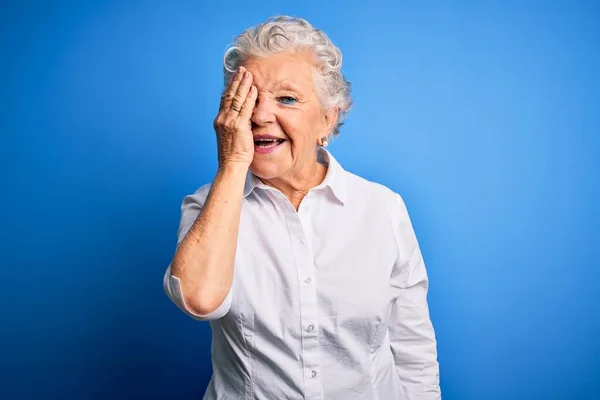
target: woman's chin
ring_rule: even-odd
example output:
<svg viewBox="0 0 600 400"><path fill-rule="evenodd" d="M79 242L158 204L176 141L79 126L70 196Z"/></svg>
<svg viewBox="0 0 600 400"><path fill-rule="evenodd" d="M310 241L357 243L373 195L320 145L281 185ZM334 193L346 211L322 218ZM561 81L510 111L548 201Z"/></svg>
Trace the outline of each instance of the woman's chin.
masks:
<svg viewBox="0 0 600 400"><path fill-rule="evenodd" d="M250 171L255 175L260 178L265 179L272 179L276 178L281 175L281 164L275 160L271 159L259 159L255 158L250 166Z"/></svg>

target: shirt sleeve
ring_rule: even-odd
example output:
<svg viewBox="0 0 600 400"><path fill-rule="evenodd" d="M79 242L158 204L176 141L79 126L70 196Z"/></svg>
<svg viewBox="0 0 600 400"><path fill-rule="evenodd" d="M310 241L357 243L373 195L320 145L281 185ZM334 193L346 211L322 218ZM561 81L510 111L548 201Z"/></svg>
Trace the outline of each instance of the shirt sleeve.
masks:
<svg viewBox="0 0 600 400"><path fill-rule="evenodd" d="M215 320L224 316L230 310L231 302L232 290L229 291L222 304L214 311L208 314L202 315L192 312L185 303L181 290L181 284L179 278L171 274L170 264L165 274L163 284L166 294L173 303L186 314L194 319L201 321Z"/></svg>
<svg viewBox="0 0 600 400"><path fill-rule="evenodd" d="M171 273L171 267L170 263L163 277L163 287L169 299L180 309L189 316L199 321L216 320L226 315L230 308L232 300L232 292L233 282L227 295L219 307L211 313L203 315L197 314L191 311L186 304L182 294L180 279ZM185 197L181 207L181 218L178 233L177 247L179 246L195 222L201 210L209 190L209 185L205 185L193 194Z"/></svg>
<svg viewBox="0 0 600 400"><path fill-rule="evenodd" d="M439 365L437 361L437 345L434 330L430 318L427 300L428 278L425 265L412 224L405 205L400 195L395 194L395 200L392 212L392 220L395 224L394 229L398 250L398 256L392 275L392 284L397 290L398 296L392 307L389 328L390 342L397 372L408 399L419 399L438 400L442 398L439 383Z"/></svg>

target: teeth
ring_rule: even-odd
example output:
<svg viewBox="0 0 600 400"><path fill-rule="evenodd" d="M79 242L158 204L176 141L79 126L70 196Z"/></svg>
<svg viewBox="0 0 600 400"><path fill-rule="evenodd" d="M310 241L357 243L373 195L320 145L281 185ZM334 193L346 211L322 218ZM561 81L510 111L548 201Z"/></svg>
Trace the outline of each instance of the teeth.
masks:
<svg viewBox="0 0 600 400"><path fill-rule="evenodd" d="M270 148L275 147L280 144L283 140L279 139L259 139L255 140L255 145L260 147L263 148Z"/></svg>

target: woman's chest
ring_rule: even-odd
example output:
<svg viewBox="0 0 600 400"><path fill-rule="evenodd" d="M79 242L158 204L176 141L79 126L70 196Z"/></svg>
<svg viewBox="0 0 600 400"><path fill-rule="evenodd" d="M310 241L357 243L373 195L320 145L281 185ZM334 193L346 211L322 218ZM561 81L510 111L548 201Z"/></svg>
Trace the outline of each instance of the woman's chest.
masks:
<svg viewBox="0 0 600 400"><path fill-rule="evenodd" d="M351 223L329 223L313 219L303 219L301 214L283 216L270 220L250 218L242 219L235 261L235 288L230 315L243 323L246 334L274 337L279 340L319 333L336 337L353 336L375 345L381 340L381 328L385 326L393 298L390 282L390 276L397 254L392 235L385 230L385 224L368 218L364 220L357 219Z"/></svg>

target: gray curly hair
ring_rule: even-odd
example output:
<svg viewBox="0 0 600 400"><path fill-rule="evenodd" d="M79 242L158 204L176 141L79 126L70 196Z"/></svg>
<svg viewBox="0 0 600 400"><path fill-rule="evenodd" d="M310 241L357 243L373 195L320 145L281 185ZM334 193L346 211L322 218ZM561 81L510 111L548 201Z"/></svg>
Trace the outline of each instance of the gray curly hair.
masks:
<svg viewBox="0 0 600 400"><path fill-rule="evenodd" d="M324 110L328 110L338 106L338 117L336 125L329 135L330 139L338 135L344 119L352 105L351 90L351 85L341 73L342 55L340 51L331 41L325 33L315 28L305 20L301 18L285 16L275 16L256 26L250 28L241 33L227 49L224 55L224 78L226 86L237 69L249 58L254 56L261 57L267 56L278 52L312 50L317 64L317 73L313 74L313 79L317 95Z"/></svg>

